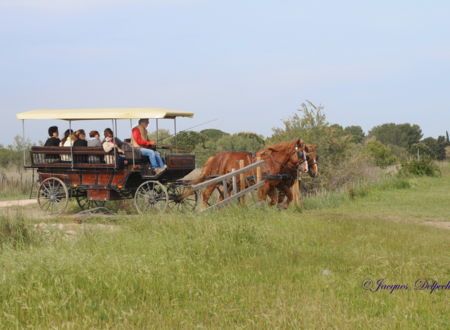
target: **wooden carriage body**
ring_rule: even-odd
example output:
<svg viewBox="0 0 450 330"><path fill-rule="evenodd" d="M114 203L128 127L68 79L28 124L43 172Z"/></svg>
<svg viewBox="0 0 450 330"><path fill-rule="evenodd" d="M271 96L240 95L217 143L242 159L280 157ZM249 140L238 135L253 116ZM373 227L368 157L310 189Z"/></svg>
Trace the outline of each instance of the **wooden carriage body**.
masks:
<svg viewBox="0 0 450 330"><path fill-rule="evenodd" d="M150 167L149 161L141 156L139 149L133 147L125 142L121 148L125 152L125 156L119 155L117 148L108 154L100 147L33 147L31 151L31 165L25 167L37 169L39 185L37 198L40 206L46 212L55 214L64 212L70 198L75 197L81 209L91 208L104 201L134 198L136 209L141 213L164 209L171 203L181 209L186 203L186 199L182 198L185 184L181 179L195 168L195 157L191 154L168 154L164 157L167 168L157 175ZM183 117L193 118L194 113L182 111L157 108L106 108L99 109L34 110L17 114L17 119L22 120L23 130L23 136L25 140L25 120L49 120L53 119L69 121L69 129L73 121L88 120L112 120L113 128L117 135L117 120L130 119L130 132L133 127L131 120L145 118L155 120L157 133L159 119L168 119L173 120L175 138L177 134L176 127L176 117ZM190 207L196 203L196 196L191 202Z"/></svg>
<svg viewBox="0 0 450 330"><path fill-rule="evenodd" d="M32 147L31 154L31 168L37 168L38 179L40 183L49 178L57 178L65 183L72 196L86 195L87 199L101 201L125 199L133 197L137 188L146 180L155 180L165 184L177 182L195 169L195 156L191 154L170 154L164 157L168 168L158 176L154 175L147 160L144 160L136 149L126 152L125 157L121 160L118 154L104 152L103 148L93 147ZM127 160L127 164L123 164L123 160Z"/></svg>

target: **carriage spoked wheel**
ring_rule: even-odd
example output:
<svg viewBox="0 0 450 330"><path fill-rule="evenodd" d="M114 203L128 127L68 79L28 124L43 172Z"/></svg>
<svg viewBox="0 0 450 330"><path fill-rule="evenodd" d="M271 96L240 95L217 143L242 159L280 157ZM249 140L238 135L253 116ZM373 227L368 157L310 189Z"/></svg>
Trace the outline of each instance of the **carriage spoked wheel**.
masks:
<svg viewBox="0 0 450 330"><path fill-rule="evenodd" d="M193 193L189 195L184 197L182 196L187 192L189 188L187 186L178 184L170 184L167 189L169 197L168 208L172 210L181 212L192 211L196 208L197 204L198 197L196 193L192 192Z"/></svg>
<svg viewBox="0 0 450 330"><path fill-rule="evenodd" d="M67 187L63 181L58 178L54 177L50 177L42 181L39 187L38 192L38 196L37 198L39 207L44 211L50 214L62 214L67 207L69 199L69 193Z"/></svg>
<svg viewBox="0 0 450 330"><path fill-rule="evenodd" d="M134 203L138 213L143 214L154 211L161 212L165 211L169 200L169 196L166 188L161 183L157 181L150 180L143 183L137 188L134 199Z"/></svg>
<svg viewBox="0 0 450 330"><path fill-rule="evenodd" d="M101 207L104 207L106 203L106 201L93 200L89 200L87 197L87 195L83 194L85 195L80 195L76 196L76 200L78 205L79 205L80 209L85 210Z"/></svg>

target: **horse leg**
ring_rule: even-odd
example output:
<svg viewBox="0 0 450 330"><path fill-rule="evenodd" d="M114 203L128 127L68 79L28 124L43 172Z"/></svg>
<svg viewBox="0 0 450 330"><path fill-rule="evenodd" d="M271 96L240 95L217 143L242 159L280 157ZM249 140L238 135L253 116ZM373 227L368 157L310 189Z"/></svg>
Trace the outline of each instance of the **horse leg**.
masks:
<svg viewBox="0 0 450 330"><path fill-rule="evenodd" d="M272 206L276 205L279 198L278 196L278 192L276 188L272 186L268 193L269 197L270 197L270 201L269 205Z"/></svg>
<svg viewBox="0 0 450 330"><path fill-rule="evenodd" d="M286 195L284 188L285 185L282 181L276 188L278 189L278 204L281 204L283 201Z"/></svg>
<svg viewBox="0 0 450 330"><path fill-rule="evenodd" d="M272 187L272 186L270 183L266 182L260 189L258 193L259 200L262 201L266 201L268 195ZM270 205L274 205L274 204L272 200Z"/></svg>
<svg viewBox="0 0 450 330"><path fill-rule="evenodd" d="M288 184L284 185L284 192L287 198L287 199L284 205L282 206L286 209L288 208L293 199L293 194L291 190L290 185L286 185Z"/></svg>
<svg viewBox="0 0 450 330"><path fill-rule="evenodd" d="M215 184L214 184L205 188L202 194L203 198L203 206L208 207L208 202L213 192L217 185Z"/></svg>

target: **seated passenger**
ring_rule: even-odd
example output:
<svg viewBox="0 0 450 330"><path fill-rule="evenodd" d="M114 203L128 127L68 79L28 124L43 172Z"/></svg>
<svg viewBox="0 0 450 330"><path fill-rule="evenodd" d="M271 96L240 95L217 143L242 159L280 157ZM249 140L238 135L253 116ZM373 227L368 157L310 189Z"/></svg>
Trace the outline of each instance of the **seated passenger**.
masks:
<svg viewBox="0 0 450 330"><path fill-rule="evenodd" d="M100 133L97 131L91 131L89 134L89 135L91 139L89 140L88 141L88 147L101 147L102 145L102 143L100 139Z"/></svg>
<svg viewBox="0 0 450 330"><path fill-rule="evenodd" d="M86 136L85 131L82 129L80 129L75 132L76 139L73 144L74 147L86 147L88 146L88 142L85 140Z"/></svg>
<svg viewBox="0 0 450 330"><path fill-rule="evenodd" d="M46 141L44 146L59 146L61 141L60 142L59 135L58 126L50 126L48 130L49 137Z"/></svg>
<svg viewBox="0 0 450 330"><path fill-rule="evenodd" d="M87 147L89 143L85 140L86 136L84 129L80 129L76 131L74 135L75 135L76 139L73 144L74 147ZM74 162L77 163L86 163L88 158L86 154L79 154L74 156Z"/></svg>
<svg viewBox="0 0 450 330"><path fill-rule="evenodd" d="M159 152L148 148L151 147L155 147L156 143L149 140L147 128L149 125L149 119L140 119L137 126L133 128L132 133L132 143L133 147L138 148L143 156L149 157L151 166L155 171L156 174L159 174L165 170L167 166L164 163L159 153Z"/></svg>
<svg viewBox="0 0 450 330"><path fill-rule="evenodd" d="M66 130L64 134L64 138L61 141L60 146L67 147L72 147L77 138L76 137L73 133L73 130L69 129L67 130ZM61 155L61 160L65 162L71 162L72 160L72 158L70 154L65 154Z"/></svg>
<svg viewBox="0 0 450 330"><path fill-rule="evenodd" d="M104 138L103 142L105 142L107 137L111 137L112 138L114 143L120 148L122 148L123 144L123 141L116 137L114 137L114 133L113 132L110 128L106 128L104 131L105 140Z"/></svg>
<svg viewBox="0 0 450 330"><path fill-rule="evenodd" d="M60 142L58 128L57 126L50 126L48 130L49 137L46 142L44 146L49 146L53 147L55 146L59 146ZM53 163L57 162L61 159L60 158L58 154L45 154L45 162L48 163Z"/></svg>
<svg viewBox="0 0 450 330"><path fill-rule="evenodd" d="M102 147L102 143L100 140L100 133L97 131L91 131L89 134L89 135L91 139L87 141L88 145L88 147ZM89 155L88 160L89 163L99 163L102 161L101 160L100 156L93 155Z"/></svg>
<svg viewBox="0 0 450 330"><path fill-rule="evenodd" d="M71 143L72 138L70 137L73 133L73 130L71 129L67 129L64 134L64 136L60 143L60 146L68 146L72 146L72 141ZM66 144L67 141L67 145Z"/></svg>
<svg viewBox="0 0 450 330"><path fill-rule="evenodd" d="M105 156L105 163L108 164L114 164L116 160L116 151L119 158L119 166L121 166L125 164L127 164L127 162L124 156L123 157L124 151L120 148L119 148L117 144L113 142L113 138L111 137L106 137L105 140L102 145L105 152L110 154Z"/></svg>

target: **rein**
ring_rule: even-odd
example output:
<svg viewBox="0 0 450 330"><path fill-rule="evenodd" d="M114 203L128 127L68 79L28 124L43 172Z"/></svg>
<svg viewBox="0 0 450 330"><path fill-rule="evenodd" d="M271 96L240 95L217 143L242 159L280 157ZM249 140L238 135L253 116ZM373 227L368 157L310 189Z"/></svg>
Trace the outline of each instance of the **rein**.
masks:
<svg viewBox="0 0 450 330"><path fill-rule="evenodd" d="M303 151L293 150L290 154L286 161L284 162L283 163L274 158L270 153L269 156L272 160L274 162L280 165L280 170L282 169L286 169L286 168L290 171L297 171L297 167L308 160L306 159L305 155L305 152ZM295 168L294 168L287 166L287 164L294 153L298 153L297 154L299 160L297 163ZM303 156L303 157L301 156L302 154Z"/></svg>

